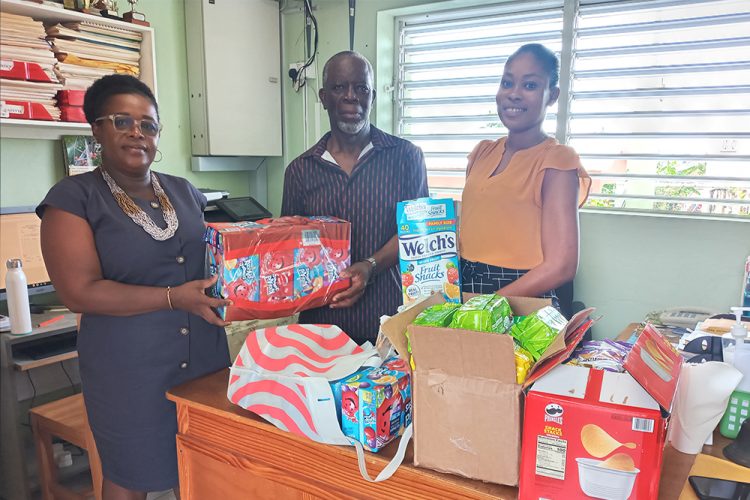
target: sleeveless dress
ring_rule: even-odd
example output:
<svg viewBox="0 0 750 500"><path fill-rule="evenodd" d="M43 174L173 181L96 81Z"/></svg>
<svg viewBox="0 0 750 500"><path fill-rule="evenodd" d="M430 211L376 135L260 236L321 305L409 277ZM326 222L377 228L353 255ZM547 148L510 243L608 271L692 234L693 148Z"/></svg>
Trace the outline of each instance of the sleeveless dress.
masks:
<svg viewBox="0 0 750 500"><path fill-rule="evenodd" d="M125 488L141 491L160 491L178 486L175 434L177 430L175 405L165 398L165 392L173 386L229 366L229 353L224 329L211 325L201 318L183 311L163 309L155 312L124 317L90 314L83 314L78 337L78 348L82 390L90 423L102 464L104 477ZM203 241L205 197L185 179L165 174L157 175L176 211L180 226L175 235L166 241L156 241L120 209L99 171L95 171L63 179L51 189L36 211L40 218L48 205L84 218L92 228L104 278L127 284L164 287L204 278L205 245ZM155 209L147 201L135 199L136 203L162 228L166 227L160 207Z"/></svg>

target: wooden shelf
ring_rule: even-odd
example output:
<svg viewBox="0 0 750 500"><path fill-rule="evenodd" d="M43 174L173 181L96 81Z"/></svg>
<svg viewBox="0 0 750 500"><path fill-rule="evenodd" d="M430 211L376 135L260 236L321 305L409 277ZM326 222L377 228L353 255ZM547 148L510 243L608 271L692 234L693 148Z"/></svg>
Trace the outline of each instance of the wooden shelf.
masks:
<svg viewBox="0 0 750 500"><path fill-rule="evenodd" d="M0 11L20 15L28 16L38 21L53 22L91 21L102 25L125 29L142 33L143 37L141 42L140 79L150 87L156 97L157 91L155 63L154 32L152 28L126 22L65 9L57 8L21 0L0 0ZM90 126L86 123L26 120L0 119L0 138L51 139L55 140L65 135L91 135Z"/></svg>
<svg viewBox="0 0 750 500"><path fill-rule="evenodd" d="M61 362L79 357L76 350L67 352L40 359L23 358L17 357L13 359L14 368L18 371L24 372L28 370Z"/></svg>

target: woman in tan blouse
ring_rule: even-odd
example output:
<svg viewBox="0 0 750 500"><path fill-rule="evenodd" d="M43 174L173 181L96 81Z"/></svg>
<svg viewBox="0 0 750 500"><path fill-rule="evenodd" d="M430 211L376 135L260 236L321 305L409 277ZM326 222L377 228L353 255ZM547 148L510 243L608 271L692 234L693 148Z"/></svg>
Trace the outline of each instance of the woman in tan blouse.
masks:
<svg viewBox="0 0 750 500"><path fill-rule="evenodd" d="M507 61L496 98L499 118L508 131L508 137L480 142L469 156L466 184L463 193L460 233L463 291L478 293L498 293L503 295L551 297L556 305L555 288L573 279L577 271L579 248L578 209L586 199L591 181L574 150L547 136L542 129L547 108L555 103L559 95L559 62L553 52L538 43L521 46Z"/></svg>

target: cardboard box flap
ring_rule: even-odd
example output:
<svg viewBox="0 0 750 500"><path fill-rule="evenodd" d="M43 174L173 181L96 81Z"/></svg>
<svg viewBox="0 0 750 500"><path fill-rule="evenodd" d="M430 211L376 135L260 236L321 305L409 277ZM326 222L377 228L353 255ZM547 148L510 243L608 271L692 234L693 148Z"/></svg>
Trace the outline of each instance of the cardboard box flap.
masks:
<svg viewBox="0 0 750 500"><path fill-rule="evenodd" d="M381 324L380 330L388 339L399 354L402 359L409 361L409 355L407 347L407 340L406 336L407 328L414 320L420 312L432 305L446 302L441 294L436 294L416 303L411 307L391 317Z"/></svg>
<svg viewBox="0 0 750 500"><path fill-rule="evenodd" d="M411 324L408 328L414 359L418 371L440 370L452 376L485 378L515 384L516 375L513 338L506 334L497 334L456 329L428 327Z"/></svg>
<svg viewBox="0 0 750 500"><path fill-rule="evenodd" d="M586 389L588 384L589 374L589 368L562 364L557 364L549 368L545 373L549 375L536 380L529 393L538 392L582 400L586 395Z"/></svg>
<svg viewBox="0 0 750 500"><path fill-rule="evenodd" d="M537 380L570 357L573 351L583 338L585 332L597 321L590 318L590 314L596 309L588 308L574 315L556 340L563 339L564 345L563 349L553 353L548 349L536 364L532 368L526 380L523 385L524 389L530 386Z"/></svg>
<svg viewBox="0 0 750 500"><path fill-rule="evenodd" d="M664 411L670 413L682 365L683 359L666 338L657 331L651 324L647 324L626 359L624 365L625 370L654 398Z"/></svg>

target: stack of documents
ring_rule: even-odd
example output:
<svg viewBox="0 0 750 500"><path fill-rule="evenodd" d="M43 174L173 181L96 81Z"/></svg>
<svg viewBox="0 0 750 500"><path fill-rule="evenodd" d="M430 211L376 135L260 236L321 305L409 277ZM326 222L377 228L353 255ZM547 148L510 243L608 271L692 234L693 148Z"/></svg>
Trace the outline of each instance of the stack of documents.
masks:
<svg viewBox="0 0 750 500"><path fill-rule="evenodd" d="M117 73L129 74L137 77L139 73L140 49L142 33L89 21L81 21L50 25L46 27L47 39L52 45L56 57L59 62L55 68L55 72L66 90L85 90L97 79L108 74Z"/></svg>
<svg viewBox="0 0 750 500"><path fill-rule="evenodd" d="M43 24L28 17L1 12L0 17L0 99L3 103L0 117L49 119L58 120L61 114L55 105L55 94L63 87L59 83L54 70L56 59L49 45L45 39L46 35Z"/></svg>

